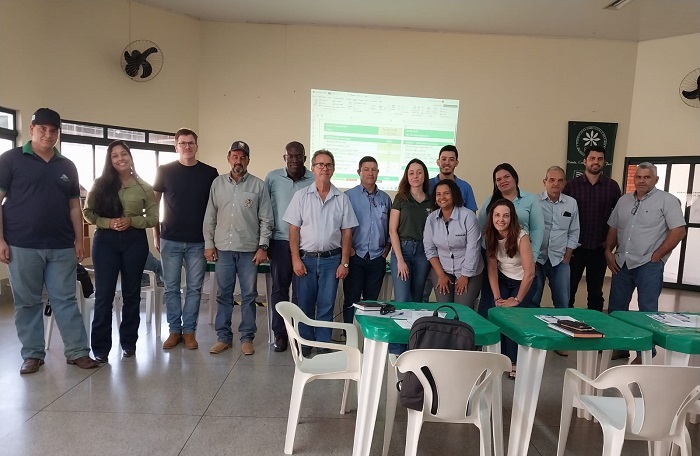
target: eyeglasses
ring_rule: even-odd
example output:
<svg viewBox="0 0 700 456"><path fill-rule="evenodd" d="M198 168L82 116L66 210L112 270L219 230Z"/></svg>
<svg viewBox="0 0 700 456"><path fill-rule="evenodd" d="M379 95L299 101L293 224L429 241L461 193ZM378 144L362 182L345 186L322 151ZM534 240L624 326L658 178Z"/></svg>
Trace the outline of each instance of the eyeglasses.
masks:
<svg viewBox="0 0 700 456"><path fill-rule="evenodd" d="M640 204L641 200L639 200L635 199L634 205L631 211L632 216L633 215L636 215L637 212Z"/></svg>
<svg viewBox="0 0 700 456"><path fill-rule="evenodd" d="M178 142L177 145L184 148L194 148L197 144L194 142Z"/></svg>
<svg viewBox="0 0 700 456"><path fill-rule="evenodd" d="M299 155L285 154L284 157L286 161L301 161L303 162L305 158L305 155Z"/></svg>
<svg viewBox="0 0 700 456"><path fill-rule="evenodd" d="M315 163L313 166L317 167L319 169L327 169L329 170L334 169L334 165L331 163Z"/></svg>

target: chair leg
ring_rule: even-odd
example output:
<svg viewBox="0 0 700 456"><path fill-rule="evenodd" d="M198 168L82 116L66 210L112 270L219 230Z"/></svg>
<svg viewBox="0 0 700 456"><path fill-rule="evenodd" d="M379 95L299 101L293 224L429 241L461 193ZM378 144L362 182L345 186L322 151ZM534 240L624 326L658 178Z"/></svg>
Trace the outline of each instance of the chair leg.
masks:
<svg viewBox="0 0 700 456"><path fill-rule="evenodd" d="M50 347L50 344L53 330L54 322L54 317L53 312L51 315L46 318L45 335L45 348L47 351Z"/></svg>
<svg viewBox="0 0 700 456"><path fill-rule="evenodd" d="M350 393L351 386L350 382L352 381L348 379L347 378L344 382L344 387L341 404L341 409L340 414L345 414L346 411L348 411L348 397Z"/></svg>
<svg viewBox="0 0 700 456"><path fill-rule="evenodd" d="M384 440L382 456L387 456L390 446L394 423L398 398L398 392L396 388L396 384L398 380L397 372L395 366L396 358L393 354L388 356L393 357L393 362L387 363L387 374L386 397L386 413L384 436Z"/></svg>
<svg viewBox="0 0 700 456"><path fill-rule="evenodd" d="M480 430L480 456L489 456L492 454L491 449L491 440L492 436L491 421L491 411L488 403L484 403L480 408L479 416L477 421L477 425ZM486 402L483 398L481 402ZM490 393L488 393L489 397Z"/></svg>
<svg viewBox="0 0 700 456"><path fill-rule="evenodd" d="M302 398L305 385L308 378L295 371L293 382L292 389L286 435L284 453L291 455L293 452L293 448L296 429L298 422Z"/></svg>
<svg viewBox="0 0 700 456"><path fill-rule="evenodd" d="M162 316L162 311L163 303L164 295L163 297L164 289L162 288L156 288L154 295L154 309L155 327L156 337L160 338L161 334Z"/></svg>
<svg viewBox="0 0 700 456"><path fill-rule="evenodd" d="M151 323L152 319L152 313L154 312L153 297L153 292L151 291L147 291L145 292L146 296L146 323Z"/></svg>
<svg viewBox="0 0 700 456"><path fill-rule="evenodd" d="M423 416L422 411L416 411L408 408L408 417L406 441L405 456L416 456L417 452L418 443L423 421Z"/></svg>
<svg viewBox="0 0 700 456"><path fill-rule="evenodd" d="M603 451L602 456L620 456L624 442L624 431L620 431L610 426L603 426Z"/></svg>
<svg viewBox="0 0 700 456"><path fill-rule="evenodd" d="M575 385L566 382L567 377L565 377L565 382L563 390L563 394L561 408L559 436L557 451L557 456L562 456L565 454L565 450L568 438L573 410L573 403L574 389Z"/></svg>

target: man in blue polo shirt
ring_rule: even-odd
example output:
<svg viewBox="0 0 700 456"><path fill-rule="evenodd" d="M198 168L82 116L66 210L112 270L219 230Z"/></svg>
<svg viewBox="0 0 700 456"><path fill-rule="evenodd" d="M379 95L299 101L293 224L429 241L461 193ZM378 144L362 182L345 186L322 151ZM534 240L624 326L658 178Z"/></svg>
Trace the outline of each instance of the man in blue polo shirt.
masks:
<svg viewBox="0 0 700 456"><path fill-rule="evenodd" d="M86 369L95 368L100 365L90 357L86 333L76 300L76 266L83 258L82 216L78 175L75 165L69 160L61 156L55 145L58 141L61 124L59 113L47 108L40 108L34 113L30 127L31 140L22 147L11 149L0 156L0 201L5 200L0 209L0 262L8 264L10 282L13 291L15 323L19 340L22 344L21 355L24 360L20 374L30 374L38 371L45 359L42 292L45 286L64 345L64 353L68 363Z"/></svg>
<svg viewBox="0 0 700 456"><path fill-rule="evenodd" d="M432 195L435 187L440 180L447 179L454 180L461 191L464 201L464 206L476 213L478 208L472 187L469 183L459 178L454 174L454 170L459 164L457 148L453 145L445 145L440 151L437 163L440 169L439 174L429 180L429 190Z"/></svg>
<svg viewBox="0 0 700 456"><path fill-rule="evenodd" d="M386 257L390 249L390 241L388 227L389 213L391 209L391 200L388 194L378 189L376 183L379 171L376 159L370 156L364 156L359 163L358 174L360 178L361 184L345 192L349 199L359 223L352 231L352 247L348 275L343 281L344 299L343 317L345 323L352 323L354 318L354 310L352 304L361 300L378 300L386 270Z"/></svg>

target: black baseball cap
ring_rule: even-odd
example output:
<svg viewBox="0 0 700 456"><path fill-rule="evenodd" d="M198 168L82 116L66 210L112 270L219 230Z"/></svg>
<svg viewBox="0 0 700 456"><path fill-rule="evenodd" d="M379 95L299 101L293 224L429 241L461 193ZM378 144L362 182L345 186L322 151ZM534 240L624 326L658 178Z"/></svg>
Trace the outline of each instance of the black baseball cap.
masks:
<svg viewBox="0 0 700 456"><path fill-rule="evenodd" d="M248 157L250 154L250 150L248 144L243 141L234 141L230 148L229 152L238 150L243 151Z"/></svg>
<svg viewBox="0 0 700 456"><path fill-rule="evenodd" d="M32 117L32 125L52 125L60 129L61 127L61 120L60 116L57 112L52 110L48 108L40 108L36 110Z"/></svg>

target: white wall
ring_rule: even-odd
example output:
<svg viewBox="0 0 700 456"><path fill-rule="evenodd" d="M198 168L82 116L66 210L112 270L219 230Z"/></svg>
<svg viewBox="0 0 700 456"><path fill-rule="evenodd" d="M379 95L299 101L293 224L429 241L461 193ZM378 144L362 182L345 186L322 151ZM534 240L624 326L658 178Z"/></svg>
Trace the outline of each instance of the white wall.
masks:
<svg viewBox="0 0 700 456"><path fill-rule="evenodd" d="M680 98L679 86L683 78L689 73L700 66L700 33L677 37L643 42L639 44L631 112L631 119L628 152L628 156L652 156L691 155L696 156L700 154L700 109L687 106Z"/></svg>

